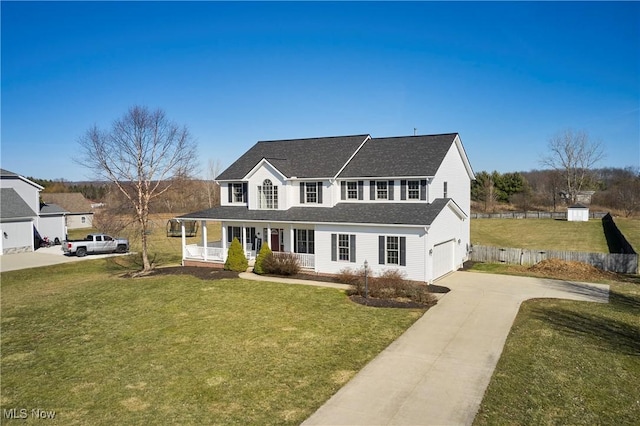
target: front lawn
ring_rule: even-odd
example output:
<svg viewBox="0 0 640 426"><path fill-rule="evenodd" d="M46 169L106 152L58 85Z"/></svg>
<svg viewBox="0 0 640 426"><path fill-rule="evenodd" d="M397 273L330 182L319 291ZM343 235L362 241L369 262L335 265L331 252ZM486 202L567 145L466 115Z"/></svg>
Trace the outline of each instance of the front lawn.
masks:
<svg viewBox="0 0 640 426"><path fill-rule="evenodd" d="M640 285L636 283L612 283L609 304L601 304L548 299L531 300L523 303L514 323L474 424L479 425L506 424L561 424L584 425L605 424L628 425L638 424L640 416Z"/></svg>
<svg viewBox="0 0 640 426"><path fill-rule="evenodd" d="M111 260L99 259L1 274L2 352L1 366L2 386L0 410L18 409L55 411L60 424L276 424L300 424L369 361L401 334L422 315L422 311L365 307L351 302L338 290L231 279L221 280L203 280L190 276L156 276L134 279L119 278L123 270Z"/></svg>
<svg viewBox="0 0 640 426"><path fill-rule="evenodd" d="M471 219L471 240L473 244L491 246L536 249L548 249L574 251L608 253L609 251L601 220L590 220L586 222L570 222L562 220L544 219Z"/></svg>

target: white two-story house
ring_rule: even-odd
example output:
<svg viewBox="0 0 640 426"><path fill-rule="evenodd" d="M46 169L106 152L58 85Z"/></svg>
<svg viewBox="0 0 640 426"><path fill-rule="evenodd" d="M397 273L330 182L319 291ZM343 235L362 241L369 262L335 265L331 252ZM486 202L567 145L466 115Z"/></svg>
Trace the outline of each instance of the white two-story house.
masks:
<svg viewBox="0 0 640 426"><path fill-rule="evenodd" d="M345 268L361 269L366 260L371 271L377 273L389 268L401 270L410 280L430 282L460 267L467 258L470 244L470 183L474 175L458 134L377 138L365 135L258 142L216 178L221 187L221 206L184 215L176 219L201 221L202 245L187 245L183 235L183 265L223 266L231 239L236 238L242 243L248 257L253 259L262 244L268 244L273 252L295 253L303 269L320 274L336 274ZM207 222L222 222L222 240L208 243Z"/></svg>

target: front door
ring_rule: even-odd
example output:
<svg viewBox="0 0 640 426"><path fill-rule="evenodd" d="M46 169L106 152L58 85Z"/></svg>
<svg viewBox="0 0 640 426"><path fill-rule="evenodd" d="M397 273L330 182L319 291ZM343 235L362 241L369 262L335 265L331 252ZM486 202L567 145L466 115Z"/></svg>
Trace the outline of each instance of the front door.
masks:
<svg viewBox="0 0 640 426"><path fill-rule="evenodd" d="M278 229L273 229L271 232L271 250L274 251L279 252L280 250L280 233Z"/></svg>

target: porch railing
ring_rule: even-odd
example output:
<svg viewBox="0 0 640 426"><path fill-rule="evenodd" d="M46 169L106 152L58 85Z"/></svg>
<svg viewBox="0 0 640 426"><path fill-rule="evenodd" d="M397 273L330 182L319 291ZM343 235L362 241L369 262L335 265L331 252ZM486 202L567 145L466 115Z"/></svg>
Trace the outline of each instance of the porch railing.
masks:
<svg viewBox="0 0 640 426"><path fill-rule="evenodd" d="M294 253L284 252L273 252L274 255L292 254L296 257L302 269L315 269L315 255L313 254ZM216 262L225 262L228 249L224 249L221 247L206 247L206 260ZM193 244L185 246L185 258L192 259L205 260L205 247ZM251 251L251 247L249 246L245 249L245 254L249 260L255 259L255 251Z"/></svg>
<svg viewBox="0 0 640 426"><path fill-rule="evenodd" d="M313 254L294 253L284 252L273 252L274 255L292 255L296 257L298 261L301 268L304 269L315 269L315 255Z"/></svg>

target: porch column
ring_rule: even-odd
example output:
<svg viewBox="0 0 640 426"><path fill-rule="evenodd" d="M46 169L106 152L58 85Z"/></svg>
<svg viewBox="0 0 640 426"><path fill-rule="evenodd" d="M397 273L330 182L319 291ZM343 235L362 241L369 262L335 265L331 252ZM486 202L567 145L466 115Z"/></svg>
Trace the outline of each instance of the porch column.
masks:
<svg viewBox="0 0 640 426"><path fill-rule="evenodd" d="M290 249L289 247L289 252L294 253L295 244L294 239L294 230L293 226L290 226L289 233L290 234L289 243Z"/></svg>
<svg viewBox="0 0 640 426"><path fill-rule="evenodd" d="M184 260L186 256L186 239L185 226L184 221L180 221L181 227L181 235L182 255L182 264L184 267Z"/></svg>
<svg viewBox="0 0 640 426"><path fill-rule="evenodd" d="M267 226L267 235L265 235L265 237L267 244L270 249L272 249L271 244L271 228L269 223Z"/></svg>
<svg viewBox="0 0 640 426"><path fill-rule="evenodd" d="M204 250L203 253L203 260L207 262L207 255L208 257L207 248L208 244L207 243L208 238L207 233L207 224L206 220L202 220L201 222L202 234Z"/></svg>
<svg viewBox="0 0 640 426"><path fill-rule="evenodd" d="M246 257L246 231L247 229L245 225L243 224L241 228L241 243L243 251L243 253Z"/></svg>

